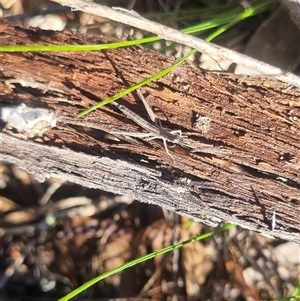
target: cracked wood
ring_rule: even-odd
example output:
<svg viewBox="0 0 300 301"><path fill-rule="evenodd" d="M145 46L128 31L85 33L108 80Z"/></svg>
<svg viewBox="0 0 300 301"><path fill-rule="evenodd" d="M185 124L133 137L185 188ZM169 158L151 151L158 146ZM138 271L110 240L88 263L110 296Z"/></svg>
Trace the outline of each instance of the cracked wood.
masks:
<svg viewBox="0 0 300 301"><path fill-rule="evenodd" d="M300 148L300 90L283 83L263 78L240 76L195 70L189 65L182 66L160 80L143 89L144 95L162 123L163 128L169 131L181 129L184 139L197 149L192 152L177 146L170 150L174 159L173 164L159 141L127 140L116 141L107 134L112 130L135 132L143 130L111 105L80 119L75 117L78 112L100 100L112 95L170 65L172 60L155 52L138 47L132 47L106 51L75 53L1 53L0 78L0 102L1 106L24 103L28 106L50 108L58 119L57 127L46 132L42 139L38 138L33 141L25 141L1 133L1 159L17 164L33 173L42 180L47 175L63 177L79 184L117 193L129 194L141 201L157 204L211 225L215 225L222 220L235 222L250 229L262 231L300 243L299 215L300 207ZM1 21L1 40L6 44L92 44L113 41L116 39L86 36L66 32L62 33L25 28ZM137 95L133 94L119 101L145 119L147 115ZM210 120L209 127L194 127L198 114ZM272 216L276 211L276 227L272 230Z"/></svg>

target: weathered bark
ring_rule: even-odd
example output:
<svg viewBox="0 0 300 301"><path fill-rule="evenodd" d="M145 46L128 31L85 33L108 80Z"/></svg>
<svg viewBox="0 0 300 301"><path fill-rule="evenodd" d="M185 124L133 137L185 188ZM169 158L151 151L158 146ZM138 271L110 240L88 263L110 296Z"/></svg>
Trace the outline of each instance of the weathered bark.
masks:
<svg viewBox="0 0 300 301"><path fill-rule="evenodd" d="M236 222L246 228L263 231L279 237L300 243L300 176L300 91L283 83L263 78L237 76L196 70L188 65L182 66L160 80L142 90L150 105L155 108L157 117L162 120L163 128L169 130L182 130L185 140L197 150L193 152L176 146L172 149L173 163L159 140L144 141L139 138L138 143L129 140L111 141L106 134L112 130L138 132L143 130L112 107L108 106L81 119L75 118L78 112L100 100L112 95L170 65L172 61L163 55L137 47L132 47L106 51L74 53L0 53L0 96L1 106L23 103L32 107L45 107L54 111L59 121L58 126L46 132L42 139L23 140L1 133L1 159L14 163L34 174L41 180L46 176L64 177L75 183L116 193L132 195L138 200L159 205L211 225L216 225L222 220ZM79 34L46 32L1 22L1 44L92 44L113 41L105 38L83 36ZM137 113L147 118L143 105L137 97L129 96L120 101ZM196 114L209 118L210 124L194 126ZM277 224L274 229L274 212Z"/></svg>

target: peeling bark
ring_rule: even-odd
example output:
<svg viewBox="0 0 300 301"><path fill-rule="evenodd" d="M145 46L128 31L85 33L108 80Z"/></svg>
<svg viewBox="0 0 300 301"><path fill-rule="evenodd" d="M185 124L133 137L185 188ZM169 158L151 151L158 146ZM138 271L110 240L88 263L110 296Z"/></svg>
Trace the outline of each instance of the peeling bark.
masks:
<svg viewBox="0 0 300 301"><path fill-rule="evenodd" d="M75 183L116 193L130 195L141 201L156 204L210 225L216 225L221 221L233 221L249 229L262 231L278 237L300 243L299 217L300 213L300 91L284 83L260 77L250 77L196 70L188 65L181 66L172 73L142 89L144 95L167 131L180 130L194 151L187 150L178 146L170 147L174 161L167 155L160 140L145 141L139 138L133 141L120 136L117 142L108 133L112 130L139 132L144 131L114 108L107 106L80 119L76 118L76 113L98 101L116 93L172 64L172 60L160 54L138 47L132 47L106 51L50 53L0 53L0 106L24 104L28 106L47 108L54 112L58 120L57 126L48 131L40 138L24 140L1 133L1 159L16 164L34 174L41 181L47 176L63 177ZM27 28L1 21L1 44L92 44L115 41L115 39L86 36L66 32L60 33ZM140 100L133 94L119 101L146 119L147 115ZM276 225L272 230L272 218L275 211Z"/></svg>

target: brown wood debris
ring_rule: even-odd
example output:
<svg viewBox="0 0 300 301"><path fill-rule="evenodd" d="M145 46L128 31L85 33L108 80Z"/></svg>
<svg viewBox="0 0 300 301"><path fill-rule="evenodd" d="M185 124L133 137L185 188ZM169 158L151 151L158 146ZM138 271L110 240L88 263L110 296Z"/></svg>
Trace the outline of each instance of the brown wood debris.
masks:
<svg viewBox="0 0 300 301"><path fill-rule="evenodd" d="M257 230L300 243L299 217L300 213L300 90L286 84L265 78L240 76L196 70L187 64L178 68L172 73L142 89L143 94L166 130L181 130L184 138L196 149L191 151L180 147L169 145L174 161L167 155L160 140L127 139L121 136L116 139L107 133L113 130L140 132L144 131L114 107L107 106L79 119L75 116L82 110L148 77L172 64L172 60L158 53L138 47L89 52L78 52L0 53L0 107L23 103L30 107L47 108L54 112L58 124L40 137L26 140L11 136L13 130L3 128L1 135L1 159L14 163L36 175L41 180L46 176L62 177L85 186L98 188L118 194L128 194L143 202L154 203L210 225L216 225L221 221L231 221L253 230ZM9 45L22 44L87 44L106 43L116 40L67 32L60 33L27 28L1 21L1 44ZM147 115L139 98L134 93L118 101L147 119Z"/></svg>

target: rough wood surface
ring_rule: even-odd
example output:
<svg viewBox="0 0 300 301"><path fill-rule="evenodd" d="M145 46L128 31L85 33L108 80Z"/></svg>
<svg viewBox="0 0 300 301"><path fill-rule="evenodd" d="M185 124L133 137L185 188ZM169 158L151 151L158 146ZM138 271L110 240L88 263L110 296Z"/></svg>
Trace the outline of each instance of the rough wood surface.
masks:
<svg viewBox="0 0 300 301"><path fill-rule="evenodd" d="M198 150L191 152L176 146L170 149L175 161L171 161L159 140L144 141L138 138L136 142L119 138L118 142L108 138L107 133L112 130L137 132L143 130L112 107L108 106L80 119L75 117L79 111L133 84L170 65L172 61L163 55L137 47L132 47L106 51L75 53L0 53L0 106L24 103L32 107L43 107L53 110L59 121L57 127L46 132L42 139L20 140L5 133L1 134L1 159L16 164L34 174L41 180L46 176L62 177L85 186L133 196L138 200L159 205L211 225L216 225L221 221L233 221L247 228L266 232L281 238L300 243L300 176L300 91L283 83L262 78L237 76L196 70L187 65L178 68L172 73L143 89L143 93L161 121L165 130L181 130L186 140ZM1 44L92 44L113 41L105 38L86 36L66 32L61 33L25 28L1 21ZM136 95L131 95L120 101L137 113L147 118L143 105ZM196 114L209 118L210 122L195 128ZM274 229L274 215L277 223Z"/></svg>

